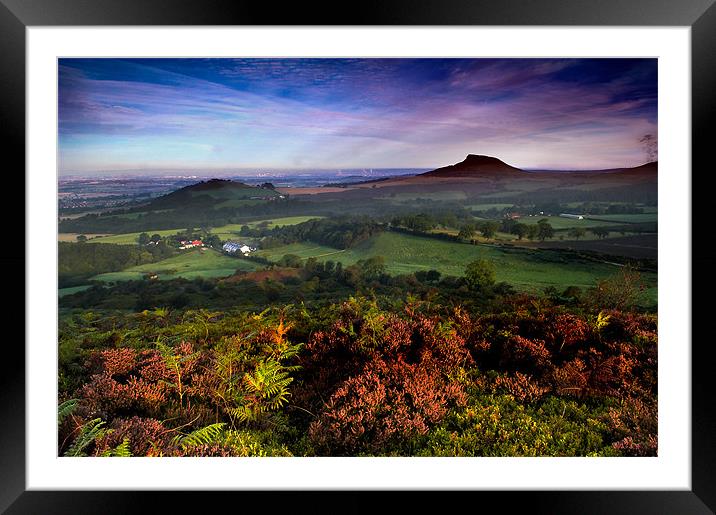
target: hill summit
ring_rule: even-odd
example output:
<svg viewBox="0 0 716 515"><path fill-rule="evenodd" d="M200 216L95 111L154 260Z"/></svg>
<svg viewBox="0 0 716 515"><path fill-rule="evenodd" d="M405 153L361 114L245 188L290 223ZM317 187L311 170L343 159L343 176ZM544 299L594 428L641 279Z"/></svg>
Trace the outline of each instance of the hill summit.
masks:
<svg viewBox="0 0 716 515"><path fill-rule="evenodd" d="M495 157L483 155L468 154L464 160L456 164L444 167L422 174L424 176L439 176L444 177L474 175L486 175L512 173L522 172L522 170L512 166Z"/></svg>
<svg viewBox="0 0 716 515"><path fill-rule="evenodd" d="M149 210L170 209L182 208L182 209L202 207L206 208L229 207L236 207L240 205L246 205L246 201L253 201L270 200L279 197L279 193L272 188L256 187L237 181L215 178L206 181L202 181L182 188L153 200L145 209Z"/></svg>

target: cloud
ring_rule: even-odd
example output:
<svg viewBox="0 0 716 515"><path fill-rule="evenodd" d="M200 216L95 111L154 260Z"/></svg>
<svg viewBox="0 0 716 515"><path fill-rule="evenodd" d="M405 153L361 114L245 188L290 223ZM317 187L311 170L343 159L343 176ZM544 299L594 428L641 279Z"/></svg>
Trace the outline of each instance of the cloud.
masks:
<svg viewBox="0 0 716 515"><path fill-rule="evenodd" d="M637 60L633 65L566 59L544 60L325 59L313 60L216 60L139 60L95 63L90 60L62 60L60 66L60 151L63 169L106 169L110 159L131 167L136 161L164 168L170 161L197 165L222 163L227 166L322 167L385 167L438 166L459 160L468 152L490 153L524 167L590 168L641 164L644 152L639 140L645 133L656 133L656 99L655 64ZM609 70L619 64L618 73Z"/></svg>

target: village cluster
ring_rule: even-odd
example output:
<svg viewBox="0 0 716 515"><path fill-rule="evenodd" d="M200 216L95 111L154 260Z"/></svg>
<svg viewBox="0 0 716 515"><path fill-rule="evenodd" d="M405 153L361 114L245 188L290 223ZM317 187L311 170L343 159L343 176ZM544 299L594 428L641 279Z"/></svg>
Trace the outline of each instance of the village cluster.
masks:
<svg viewBox="0 0 716 515"><path fill-rule="evenodd" d="M244 243L228 241L221 246L223 251L229 254L235 254L239 252L244 255L247 255L257 250L257 247L252 247ZM185 250L186 249L207 247L208 245L199 239L194 240L181 240L179 249Z"/></svg>
<svg viewBox="0 0 716 515"><path fill-rule="evenodd" d="M247 255L258 249L242 243L228 241L222 245L222 250L228 253L233 254L240 251L243 255Z"/></svg>
<svg viewBox="0 0 716 515"><path fill-rule="evenodd" d="M198 247L203 247L206 245L201 241L203 240L183 240L181 241L180 242L180 249L188 249Z"/></svg>

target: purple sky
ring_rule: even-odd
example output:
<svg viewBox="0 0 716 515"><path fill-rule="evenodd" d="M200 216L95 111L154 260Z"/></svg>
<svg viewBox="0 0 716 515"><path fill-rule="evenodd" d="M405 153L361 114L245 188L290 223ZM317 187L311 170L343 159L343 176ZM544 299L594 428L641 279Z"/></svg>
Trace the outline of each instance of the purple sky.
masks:
<svg viewBox="0 0 716 515"><path fill-rule="evenodd" d="M461 161L468 153L492 155L521 168L588 169L633 166L647 162L642 136L657 133L657 61L653 59L61 59L59 65L59 150L61 175L116 170L181 170L244 169L265 170L299 168L433 168Z"/></svg>

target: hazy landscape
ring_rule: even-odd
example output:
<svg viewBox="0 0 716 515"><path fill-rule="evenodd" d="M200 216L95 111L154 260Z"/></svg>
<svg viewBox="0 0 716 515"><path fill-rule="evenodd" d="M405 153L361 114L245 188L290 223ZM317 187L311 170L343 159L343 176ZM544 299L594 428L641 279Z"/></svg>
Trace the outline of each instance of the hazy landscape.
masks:
<svg viewBox="0 0 716 515"><path fill-rule="evenodd" d="M58 187L59 455L71 456L651 456L657 453L658 169L655 128L655 60L339 60L160 60L119 62L116 72L93 60L64 60L60 92L61 169ZM206 145L211 164L176 166L175 159L191 160L205 150L175 150L185 124L210 142L235 129L254 140L238 157L226 156L226 143ZM253 166L265 140L301 149L268 151L277 161ZM500 118L479 123L463 117L473 104ZM380 107L396 118L409 116L411 125L388 124L371 111ZM153 140L134 165L115 157L136 153L146 139ZM157 93L183 99L164 107ZM426 102L403 99L404 87ZM366 91L349 86L359 76Z"/></svg>

